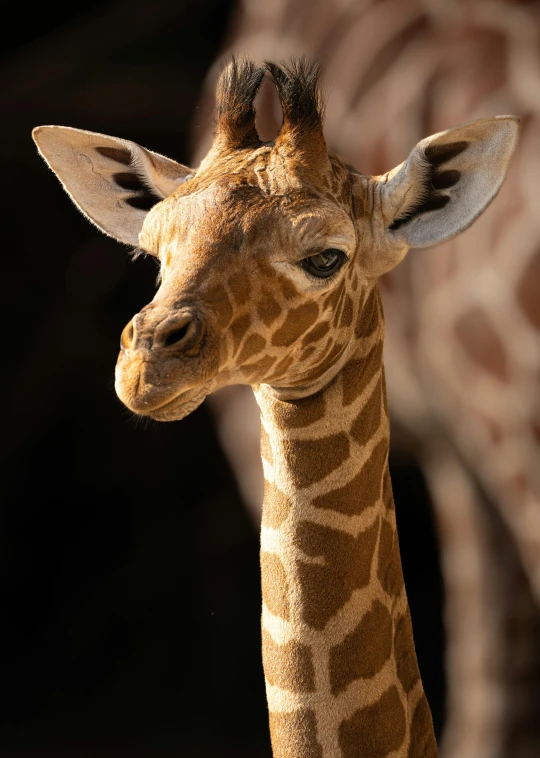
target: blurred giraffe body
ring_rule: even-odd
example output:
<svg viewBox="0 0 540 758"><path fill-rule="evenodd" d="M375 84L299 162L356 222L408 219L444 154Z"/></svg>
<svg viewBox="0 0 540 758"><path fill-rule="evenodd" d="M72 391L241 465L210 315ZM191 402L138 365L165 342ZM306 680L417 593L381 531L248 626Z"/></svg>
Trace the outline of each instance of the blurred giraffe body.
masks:
<svg viewBox="0 0 540 758"><path fill-rule="evenodd" d="M430 712L419 675L399 552L388 464L389 431L383 367L384 322L377 279L400 262L411 245L429 245L453 236L471 224L499 191L517 140L518 121L510 116L483 119L421 140L405 162L380 177L361 174L328 152L322 129L322 104L317 85L318 69L300 61L285 67L267 63L265 68L234 60L222 73L218 86L216 131L211 149L196 171L126 141L65 127L40 127L33 131L39 149L76 204L98 227L121 241L135 243L161 261L161 282L155 298L124 328L116 372L116 393L131 411L161 421L182 419L216 389L233 384L253 385L262 414L265 485L261 542L263 657L274 757L284 758L436 758L437 751ZM266 70L273 79L283 111L283 124L274 143L261 142L255 129L253 101Z"/></svg>
<svg viewBox="0 0 540 758"><path fill-rule="evenodd" d="M380 281L387 320L386 355L390 416L416 448L430 486L438 525L446 590L448 713L442 749L445 756L474 757L536 755L540 744L535 728L533 682L538 651L532 598L527 612L513 600L528 592L498 578L502 539L514 543L537 600L540 596L540 404L538 386L540 367L540 234L537 205L540 144L540 3L390 1L309 5L303 0L289 0L273 5L240 3L226 52L240 50L262 57L283 57L303 53L322 57L328 89L326 135L331 148L374 174L401 160L421 134L498 110L525 114L523 137L496 208L490 209L468 234L446 243L440 252L416 251ZM258 437L258 410L239 387L214 400L220 414L219 429L246 497L254 513L262 480L246 440ZM476 482L499 509L509 531L493 544ZM270 137L280 125L270 90L264 90L257 112L261 130ZM503 627L510 623L514 631L508 640Z"/></svg>

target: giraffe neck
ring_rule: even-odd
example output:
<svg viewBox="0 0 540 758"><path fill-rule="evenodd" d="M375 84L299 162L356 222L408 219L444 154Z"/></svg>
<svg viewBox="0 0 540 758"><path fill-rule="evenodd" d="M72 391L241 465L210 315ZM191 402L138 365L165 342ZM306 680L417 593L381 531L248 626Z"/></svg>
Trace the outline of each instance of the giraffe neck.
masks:
<svg viewBox="0 0 540 758"><path fill-rule="evenodd" d="M420 679L402 573L388 465L389 426L385 398L381 329L359 342L359 351L324 390L302 400L281 401L261 387L255 391L262 415L262 456L266 475L261 542L263 656L274 758L434 758L437 754L430 713Z"/></svg>

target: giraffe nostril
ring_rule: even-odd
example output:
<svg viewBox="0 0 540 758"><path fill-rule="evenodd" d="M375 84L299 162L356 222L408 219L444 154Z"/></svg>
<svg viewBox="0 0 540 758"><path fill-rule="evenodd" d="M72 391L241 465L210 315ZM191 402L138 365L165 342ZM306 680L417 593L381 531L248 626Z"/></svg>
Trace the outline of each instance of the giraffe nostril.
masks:
<svg viewBox="0 0 540 758"><path fill-rule="evenodd" d="M140 349L149 351L173 347L177 350L189 355L195 354L198 349L203 331L199 320L191 313L184 313L166 317L156 325L151 310L145 314L139 313L127 324L122 333L120 341L120 347L123 352L134 349Z"/></svg>
<svg viewBox="0 0 540 758"><path fill-rule="evenodd" d="M184 339L187 335L193 322L190 321L182 326L169 333L166 338L164 342L164 346L167 347L176 344Z"/></svg>
<svg viewBox="0 0 540 758"><path fill-rule="evenodd" d="M126 326L122 332L120 340L120 350L124 351L130 348L133 343L134 331L133 320L131 320Z"/></svg>
<svg viewBox="0 0 540 758"><path fill-rule="evenodd" d="M158 344L165 348L176 346L185 352L192 348L197 341L197 337L201 335L201 327L196 317L190 313L184 313L179 317L164 324L158 330L156 335Z"/></svg>

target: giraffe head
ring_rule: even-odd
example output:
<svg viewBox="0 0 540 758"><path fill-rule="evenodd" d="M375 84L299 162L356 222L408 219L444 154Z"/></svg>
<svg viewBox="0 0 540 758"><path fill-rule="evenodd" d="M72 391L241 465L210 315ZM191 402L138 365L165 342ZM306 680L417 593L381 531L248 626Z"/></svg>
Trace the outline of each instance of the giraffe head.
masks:
<svg viewBox="0 0 540 758"><path fill-rule="evenodd" d="M191 169L125 140L59 126L37 127L33 135L41 153L80 210L104 232L159 259L160 283L153 301L136 314L123 331L116 373L116 389L121 400L134 412L161 420L180 419L199 405L207 394L228 383L267 384L281 398L308 396L328 383L354 352L357 343L382 320L376 297L376 279L401 261L409 247L428 246L447 239L466 228L489 204L503 181L517 139L518 121L514 116L484 119L428 137L415 146L406 161L382 177L365 176L328 152L322 130L322 109L317 68L298 61L288 66L269 63L260 69L249 61L231 61L218 82L215 135L212 147L198 169ZM256 134L253 101L266 71L273 78L283 110L283 124L274 142L262 143Z"/></svg>

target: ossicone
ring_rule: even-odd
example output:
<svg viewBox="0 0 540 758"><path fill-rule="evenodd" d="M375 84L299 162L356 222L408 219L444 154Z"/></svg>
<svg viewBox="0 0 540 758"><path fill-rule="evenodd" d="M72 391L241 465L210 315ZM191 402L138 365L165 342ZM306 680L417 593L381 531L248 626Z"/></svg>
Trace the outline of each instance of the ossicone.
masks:
<svg viewBox="0 0 540 758"><path fill-rule="evenodd" d="M276 142L282 145L290 143L292 148L300 153L314 150L327 152L323 134L324 103L319 83L321 70L318 62L310 62L305 58L294 58L288 63L278 63L267 61L260 67L245 57L239 58L233 56L220 74L217 85L215 120L215 145L228 150L259 147L261 143L256 130L254 101L265 74L269 75L275 86L282 110L283 120Z"/></svg>
<svg viewBox="0 0 540 758"><path fill-rule="evenodd" d="M255 126L255 112L253 102L266 71L265 67L258 67L250 60L246 58L237 58L233 56L229 63L224 67L219 77L217 85L215 119L215 141L224 142L227 149L257 147L260 143Z"/></svg>
<svg viewBox="0 0 540 758"><path fill-rule="evenodd" d="M276 64L270 61L265 61L265 66L274 81L283 112L283 123L280 134L285 135L291 132L307 135L318 133L322 138L322 133L324 114L324 102L319 84L321 72L320 64L316 61L311 63L304 57L290 59L289 63Z"/></svg>

